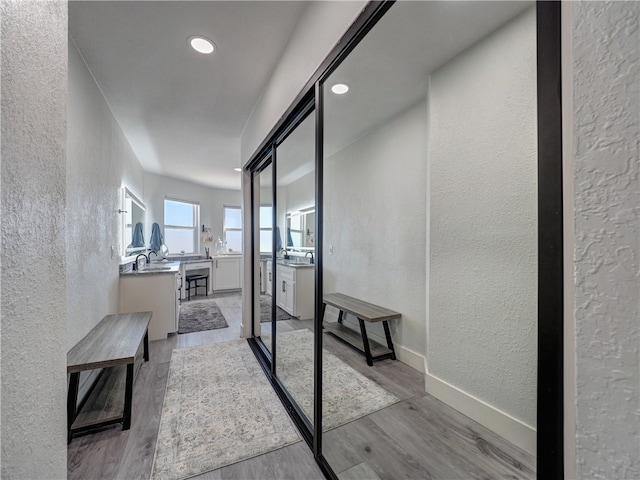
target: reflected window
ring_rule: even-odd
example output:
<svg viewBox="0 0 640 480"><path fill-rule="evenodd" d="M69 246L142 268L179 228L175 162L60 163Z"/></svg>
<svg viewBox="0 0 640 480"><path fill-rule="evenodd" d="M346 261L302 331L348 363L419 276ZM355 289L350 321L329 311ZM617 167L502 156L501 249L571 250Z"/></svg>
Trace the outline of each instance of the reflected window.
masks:
<svg viewBox="0 0 640 480"><path fill-rule="evenodd" d="M237 206L224 206L224 238L226 242L228 251L233 252L242 252L242 214L241 207Z"/></svg>
<svg viewBox="0 0 640 480"><path fill-rule="evenodd" d="M260 253L270 253L272 250L272 205L260 205ZM281 243L279 240L276 246L276 251L281 250Z"/></svg>

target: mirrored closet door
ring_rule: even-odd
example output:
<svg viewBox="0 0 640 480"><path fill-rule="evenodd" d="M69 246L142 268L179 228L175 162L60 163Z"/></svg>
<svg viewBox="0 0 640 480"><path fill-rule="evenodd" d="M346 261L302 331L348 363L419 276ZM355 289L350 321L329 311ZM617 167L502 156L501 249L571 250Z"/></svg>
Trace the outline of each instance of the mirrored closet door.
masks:
<svg viewBox="0 0 640 480"><path fill-rule="evenodd" d="M337 476L360 478L535 478L537 362L537 174L536 6L529 2L440 2L397 2L323 83L323 292L325 304L323 344L323 455Z"/></svg>

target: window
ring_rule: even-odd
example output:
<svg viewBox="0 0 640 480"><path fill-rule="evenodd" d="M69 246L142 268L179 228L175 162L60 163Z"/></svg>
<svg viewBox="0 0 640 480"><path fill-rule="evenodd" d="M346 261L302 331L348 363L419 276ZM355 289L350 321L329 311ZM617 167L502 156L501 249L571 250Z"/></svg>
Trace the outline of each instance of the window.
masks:
<svg viewBox="0 0 640 480"><path fill-rule="evenodd" d="M171 253L184 253L186 254L199 252L198 234L199 212L199 204L166 198L164 201L164 242Z"/></svg>
<svg viewBox="0 0 640 480"><path fill-rule="evenodd" d="M260 205L260 252L272 252L272 205ZM277 239L276 251L282 248L281 240Z"/></svg>
<svg viewBox="0 0 640 480"><path fill-rule="evenodd" d="M242 252L242 214L241 207L235 206L224 206L224 224L223 228L224 232L224 238L226 242L227 250L230 252Z"/></svg>

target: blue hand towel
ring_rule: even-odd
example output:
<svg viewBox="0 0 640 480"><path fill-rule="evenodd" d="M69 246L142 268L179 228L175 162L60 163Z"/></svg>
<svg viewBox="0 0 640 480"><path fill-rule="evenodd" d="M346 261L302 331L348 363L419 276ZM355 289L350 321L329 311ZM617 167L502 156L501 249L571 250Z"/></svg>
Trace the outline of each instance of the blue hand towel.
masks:
<svg viewBox="0 0 640 480"><path fill-rule="evenodd" d="M287 228L287 246L289 247L293 247L294 245L291 233L291 230L288 226Z"/></svg>
<svg viewBox="0 0 640 480"><path fill-rule="evenodd" d="M157 253L160 249L163 243L163 237L158 224L154 222L152 225L152 230L149 248L152 251Z"/></svg>
<svg viewBox="0 0 640 480"><path fill-rule="evenodd" d="M143 226L141 222L139 222L135 225L132 237L131 247L144 247Z"/></svg>
<svg viewBox="0 0 640 480"><path fill-rule="evenodd" d="M278 226L275 227L276 233L276 251L279 252L282 248L282 242L280 234L280 230Z"/></svg>

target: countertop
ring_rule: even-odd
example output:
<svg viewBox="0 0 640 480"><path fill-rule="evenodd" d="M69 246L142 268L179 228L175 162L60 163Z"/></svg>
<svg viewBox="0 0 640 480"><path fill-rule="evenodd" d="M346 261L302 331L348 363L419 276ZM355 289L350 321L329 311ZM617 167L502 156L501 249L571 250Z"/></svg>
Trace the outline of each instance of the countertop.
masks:
<svg viewBox="0 0 640 480"><path fill-rule="evenodd" d="M140 275L163 274L174 274L179 272L181 264L186 264L207 262L211 262L218 258L237 257L241 257L241 254L224 254L222 255L215 255L208 259L207 259L202 256L171 256L164 260L159 260L153 259L150 264L146 265L142 269L134 271L132 268L132 263L127 265L127 267L120 272L120 276Z"/></svg>
<svg viewBox="0 0 640 480"><path fill-rule="evenodd" d="M180 262L172 261L162 261L158 262L153 262L150 264L144 266L144 268L135 271L131 269L132 270L124 271L120 272L120 276L145 275L170 274L175 274L179 272L180 266Z"/></svg>
<svg viewBox="0 0 640 480"><path fill-rule="evenodd" d="M315 267L315 264L312 264L307 261L306 262L296 259L277 259L276 262L278 264L284 266L296 268L310 268Z"/></svg>

